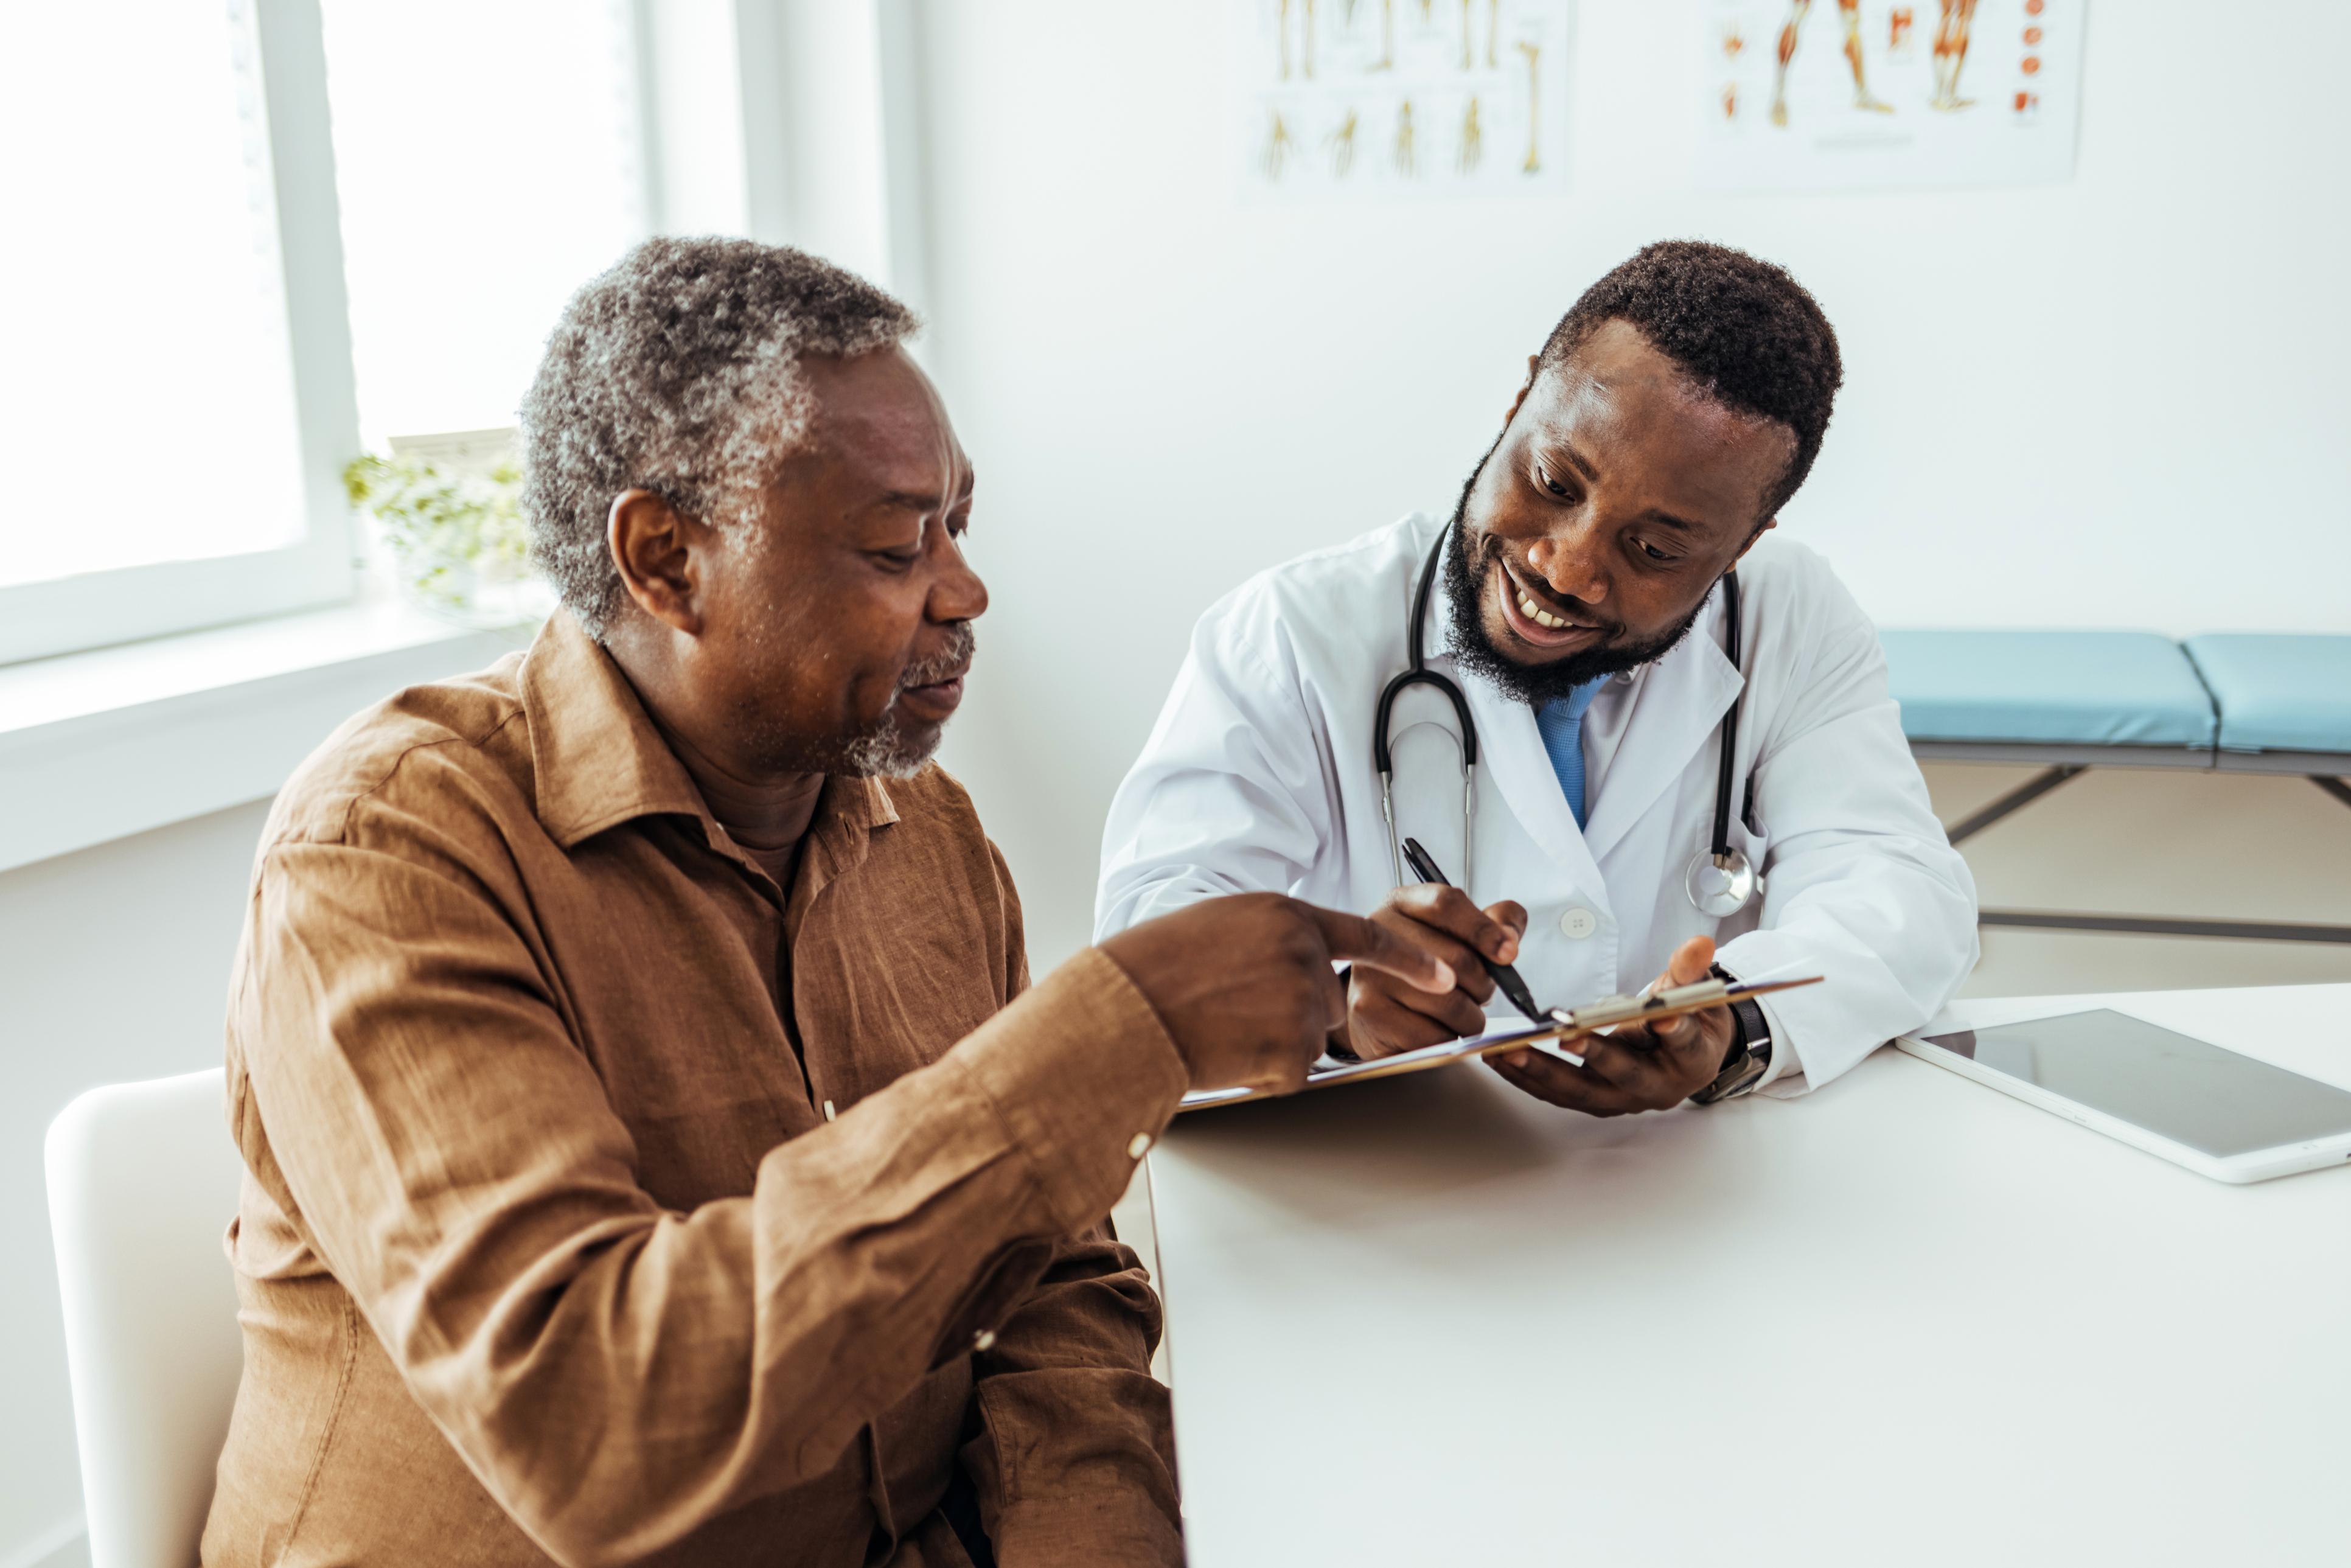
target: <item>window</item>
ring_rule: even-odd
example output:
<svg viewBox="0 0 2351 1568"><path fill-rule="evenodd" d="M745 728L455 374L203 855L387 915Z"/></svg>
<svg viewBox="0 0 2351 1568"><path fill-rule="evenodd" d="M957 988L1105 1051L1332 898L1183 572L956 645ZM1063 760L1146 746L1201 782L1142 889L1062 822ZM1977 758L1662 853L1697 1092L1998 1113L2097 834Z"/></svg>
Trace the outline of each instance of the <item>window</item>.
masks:
<svg viewBox="0 0 2351 1568"><path fill-rule="evenodd" d="M347 593L350 563L335 472L353 444L330 168L304 151L324 141L315 12L269 0L124 0L115 5L18 6L1 23L18 68L0 101L0 202L15 233L0 267L10 304L0 325L0 359L12 368L0 392L0 455L10 479L9 507L0 514L0 663L267 612Z"/></svg>
<svg viewBox="0 0 2351 1568"><path fill-rule="evenodd" d="M648 233L630 8L622 0L324 0L324 37L361 430L372 446L395 438L509 426L554 321L572 291Z"/></svg>
<svg viewBox="0 0 2351 1568"><path fill-rule="evenodd" d="M28 62L0 98L0 201L16 238L0 256L10 307L0 319L0 447L12 488L0 519L0 664L287 611L350 596L353 545L339 475L367 442L507 426L568 294L648 231L632 0L120 0L104 6L52 4L12 8L0 25L7 57Z"/></svg>

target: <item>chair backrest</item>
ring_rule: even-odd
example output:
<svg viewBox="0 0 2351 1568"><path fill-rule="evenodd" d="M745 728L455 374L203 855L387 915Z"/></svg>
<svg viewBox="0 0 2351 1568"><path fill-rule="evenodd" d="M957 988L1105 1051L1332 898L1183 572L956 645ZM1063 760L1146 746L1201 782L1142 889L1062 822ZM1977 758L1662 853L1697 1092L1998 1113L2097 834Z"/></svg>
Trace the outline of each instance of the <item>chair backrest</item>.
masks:
<svg viewBox="0 0 2351 1568"><path fill-rule="evenodd" d="M243 1365L234 1281L221 1239L238 1202L241 1161L223 1120L223 1071L214 1071L89 1091L69 1104L47 1131L46 1163L92 1568L189 1568L194 1562Z"/></svg>

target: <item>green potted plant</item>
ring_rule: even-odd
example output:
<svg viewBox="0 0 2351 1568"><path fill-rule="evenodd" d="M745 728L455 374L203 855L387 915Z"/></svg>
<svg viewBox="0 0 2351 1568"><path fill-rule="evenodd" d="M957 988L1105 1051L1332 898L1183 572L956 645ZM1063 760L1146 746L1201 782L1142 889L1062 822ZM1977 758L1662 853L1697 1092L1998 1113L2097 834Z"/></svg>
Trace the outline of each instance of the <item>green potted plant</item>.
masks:
<svg viewBox="0 0 2351 1568"><path fill-rule="evenodd" d="M346 465L342 476L350 501L375 517L402 588L427 608L476 624L507 624L545 615L550 597L530 568L527 527L518 507L519 469L503 454L486 463L434 453L429 443L395 441L392 456L362 455Z"/></svg>

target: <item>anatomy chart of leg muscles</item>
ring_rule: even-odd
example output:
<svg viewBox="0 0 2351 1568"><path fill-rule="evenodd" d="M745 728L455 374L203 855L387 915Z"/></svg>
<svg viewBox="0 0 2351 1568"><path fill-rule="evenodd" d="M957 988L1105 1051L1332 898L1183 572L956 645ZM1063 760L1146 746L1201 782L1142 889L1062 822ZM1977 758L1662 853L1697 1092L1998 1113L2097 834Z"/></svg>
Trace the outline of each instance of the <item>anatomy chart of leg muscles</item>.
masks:
<svg viewBox="0 0 2351 1568"><path fill-rule="evenodd" d="M1708 122L1698 141L1698 180L1713 188L1753 190L1917 187L2032 183L2065 180L2073 172L2086 0L1707 0L1701 38L1708 88L1700 109Z"/></svg>
<svg viewBox="0 0 2351 1568"><path fill-rule="evenodd" d="M1573 0L1232 0L1236 119L1245 199L1256 201L1297 197L1437 195L1557 188L1567 177L1568 91Z"/></svg>

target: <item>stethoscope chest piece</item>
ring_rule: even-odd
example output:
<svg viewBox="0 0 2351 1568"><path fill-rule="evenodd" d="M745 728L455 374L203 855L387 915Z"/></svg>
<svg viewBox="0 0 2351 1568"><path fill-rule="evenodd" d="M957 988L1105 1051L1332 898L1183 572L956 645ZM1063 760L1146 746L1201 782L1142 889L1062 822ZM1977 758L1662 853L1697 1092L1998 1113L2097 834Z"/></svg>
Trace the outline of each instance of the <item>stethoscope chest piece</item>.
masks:
<svg viewBox="0 0 2351 1568"><path fill-rule="evenodd" d="M1735 849L1727 849L1719 854L1700 851L1688 863L1685 885L1691 904L1701 914L1716 918L1727 918L1746 908L1760 889L1761 880L1744 854Z"/></svg>

